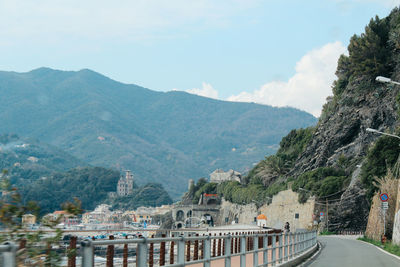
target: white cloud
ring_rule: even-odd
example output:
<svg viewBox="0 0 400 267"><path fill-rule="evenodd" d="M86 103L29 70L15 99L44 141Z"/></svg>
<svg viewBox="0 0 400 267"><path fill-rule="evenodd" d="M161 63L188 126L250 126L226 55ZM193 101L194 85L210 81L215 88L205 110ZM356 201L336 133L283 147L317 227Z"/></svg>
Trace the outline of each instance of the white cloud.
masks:
<svg viewBox="0 0 400 267"><path fill-rule="evenodd" d="M187 90L185 91L189 93L198 95L211 98L218 99L218 91L213 88L212 85L204 82L202 83L202 87L201 89L197 88L195 88Z"/></svg>
<svg viewBox="0 0 400 267"><path fill-rule="evenodd" d="M261 88L252 92L241 92L240 94L229 97L228 101L235 101L252 102L282 107L283 106L292 106L309 112L318 117L322 111L322 106L325 102L327 96L331 95L331 86L336 77L335 73L339 56L347 51L343 44L339 42L329 43L318 49L313 50L304 55L296 65L296 74L286 82L280 81L275 81L264 84Z"/></svg>
<svg viewBox="0 0 400 267"><path fill-rule="evenodd" d="M192 25L204 26L209 25L222 25L233 16L244 10L257 6L258 0L223 0L219 1L205 0L188 1L184 0L122 0L118 1L100 0L87 0L83 1L77 0L39 0L35 1L25 0L0 0L0 43L17 39L21 40L59 42L63 39L68 38L108 39L112 37L127 39L140 39L162 35L162 31L171 27L178 26L186 27Z"/></svg>

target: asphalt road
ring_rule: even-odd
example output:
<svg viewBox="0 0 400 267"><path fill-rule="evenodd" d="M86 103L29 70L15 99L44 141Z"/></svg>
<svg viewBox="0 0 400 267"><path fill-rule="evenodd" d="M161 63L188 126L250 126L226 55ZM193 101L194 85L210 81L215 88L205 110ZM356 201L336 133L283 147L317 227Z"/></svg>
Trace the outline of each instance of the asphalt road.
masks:
<svg viewBox="0 0 400 267"><path fill-rule="evenodd" d="M318 239L324 247L318 257L307 266L312 267L338 267L336 266L345 267L370 267L400 267L400 260L383 252L374 246L364 242L352 239L330 236L320 237Z"/></svg>

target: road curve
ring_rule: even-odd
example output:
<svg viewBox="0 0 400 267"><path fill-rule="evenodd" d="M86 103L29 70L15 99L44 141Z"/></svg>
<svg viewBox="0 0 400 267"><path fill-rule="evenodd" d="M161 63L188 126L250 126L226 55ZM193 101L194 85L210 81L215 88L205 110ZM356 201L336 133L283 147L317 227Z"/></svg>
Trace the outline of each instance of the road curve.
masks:
<svg viewBox="0 0 400 267"><path fill-rule="evenodd" d="M321 254L307 266L314 267L338 267L336 266L345 267L370 267L400 267L400 260L383 252L374 246L364 242L344 237L331 236L317 237L323 247Z"/></svg>

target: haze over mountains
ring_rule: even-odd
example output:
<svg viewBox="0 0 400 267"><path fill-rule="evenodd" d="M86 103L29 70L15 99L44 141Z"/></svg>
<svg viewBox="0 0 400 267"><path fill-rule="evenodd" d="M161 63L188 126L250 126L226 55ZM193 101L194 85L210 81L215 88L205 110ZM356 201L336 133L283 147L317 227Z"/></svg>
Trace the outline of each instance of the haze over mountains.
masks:
<svg viewBox="0 0 400 267"><path fill-rule="evenodd" d="M294 128L306 127L316 123L316 118L305 112L292 108L278 108L250 103L241 103L221 101L175 91L166 93L153 91L139 86L119 83L91 70L71 71L61 71L44 68L40 68L26 73L0 72L0 133L15 133L24 137L32 137L55 146L92 165L117 168L118 170L131 169L135 175L135 180L139 185L148 182L161 182L176 200L187 187L187 179L204 177L217 168L237 170L243 172L249 169L266 155L275 152L280 139Z"/></svg>

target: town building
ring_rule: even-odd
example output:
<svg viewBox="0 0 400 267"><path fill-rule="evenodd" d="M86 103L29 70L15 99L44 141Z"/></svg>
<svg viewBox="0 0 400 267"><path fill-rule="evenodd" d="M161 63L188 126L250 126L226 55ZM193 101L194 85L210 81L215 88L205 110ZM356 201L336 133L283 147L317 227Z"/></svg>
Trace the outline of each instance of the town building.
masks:
<svg viewBox="0 0 400 267"><path fill-rule="evenodd" d="M35 223L36 225L36 216L31 214L24 214L22 217L22 222L23 226L28 227L30 227L34 225Z"/></svg>
<svg viewBox="0 0 400 267"><path fill-rule="evenodd" d="M262 227L266 227L267 225L267 217L263 214L259 214L261 215L258 215L256 219L257 221L257 226Z"/></svg>
<svg viewBox="0 0 400 267"><path fill-rule="evenodd" d="M133 175L130 170L126 170L125 173L126 171L125 177L121 177L118 182L117 187L117 195L120 196L124 196L131 195L133 192L133 184L134 180Z"/></svg>
<svg viewBox="0 0 400 267"><path fill-rule="evenodd" d="M241 173L238 172L233 170L232 169L226 172L225 172L221 169L216 169L215 171L210 174L210 182L215 183L221 183L227 181L234 181L241 182Z"/></svg>

